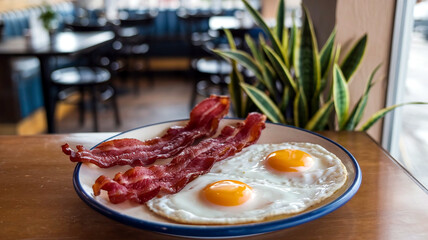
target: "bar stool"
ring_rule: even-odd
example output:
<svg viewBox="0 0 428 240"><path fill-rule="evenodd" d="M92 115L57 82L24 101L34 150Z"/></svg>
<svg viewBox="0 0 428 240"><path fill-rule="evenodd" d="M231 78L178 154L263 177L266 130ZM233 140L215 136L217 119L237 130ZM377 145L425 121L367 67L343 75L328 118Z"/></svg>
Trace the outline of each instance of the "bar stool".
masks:
<svg viewBox="0 0 428 240"><path fill-rule="evenodd" d="M66 100L70 93L77 89L80 93L79 112L80 123L84 124L84 113L85 107L84 102L85 92L89 91L93 122L93 128L95 132L99 132L97 102L110 100L114 114L116 126L120 126L120 118L116 98L116 94L115 89L111 82L111 75L109 71L100 67L69 67L56 70L52 72L51 77L53 84L60 88L57 95L57 100Z"/></svg>

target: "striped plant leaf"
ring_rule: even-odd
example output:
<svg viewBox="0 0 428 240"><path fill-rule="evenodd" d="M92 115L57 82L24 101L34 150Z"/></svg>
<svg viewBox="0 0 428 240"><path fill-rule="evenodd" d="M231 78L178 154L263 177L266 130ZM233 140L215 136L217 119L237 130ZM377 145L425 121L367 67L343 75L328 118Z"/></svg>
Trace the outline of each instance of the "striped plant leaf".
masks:
<svg viewBox="0 0 428 240"><path fill-rule="evenodd" d="M316 93L316 96L312 98L311 102L309 103L311 104L309 110L310 110L309 114L311 114L308 116L313 116L318 110L320 107L320 93Z"/></svg>
<svg viewBox="0 0 428 240"><path fill-rule="evenodd" d="M274 49L277 54L282 56L285 57L285 53L282 48L280 42L280 40L276 37L258 12L258 11L253 8L247 1L248 0L242 0L242 1L248 12L249 12L253 19L256 23L265 33L269 38L271 40L273 49Z"/></svg>
<svg viewBox="0 0 428 240"><path fill-rule="evenodd" d="M259 61L261 65L263 79L262 81L263 83L266 87L273 95L272 94L273 99L279 100L278 99L278 92L276 88L275 79L273 75L275 75L273 72L272 68L265 59L265 55L263 51L263 46L267 45L265 40L263 36L263 34L259 34L259 40L260 44L258 48L257 47L258 54L260 57L260 61Z"/></svg>
<svg viewBox="0 0 428 240"><path fill-rule="evenodd" d="M224 31L228 41L230 48L230 49L235 50L236 50L236 45L232 34L229 29L223 29L223 31Z"/></svg>
<svg viewBox="0 0 428 240"><path fill-rule="evenodd" d="M360 121L363 116L365 108L367 104L369 93L370 90L373 85L373 80L376 73L382 65L380 63L373 71L370 76L368 82L367 82L365 90L363 94L357 103L350 115L345 125L344 130L346 130L350 131L355 130L356 127Z"/></svg>
<svg viewBox="0 0 428 240"><path fill-rule="evenodd" d="M276 22L276 35L279 40L282 40L283 38L284 27L285 17L285 5L284 0L280 0L278 6Z"/></svg>
<svg viewBox="0 0 428 240"><path fill-rule="evenodd" d="M341 53L341 46L339 43L336 48L335 54L334 57L333 64L338 64L340 55Z"/></svg>
<svg viewBox="0 0 428 240"><path fill-rule="evenodd" d="M269 45L266 42L264 35L261 33L260 32L258 37L259 41L259 54L263 56L264 56L262 48L262 46L267 45Z"/></svg>
<svg viewBox="0 0 428 240"><path fill-rule="evenodd" d="M268 90L271 94L270 95L271 99L276 103L278 103L280 98L279 97L279 93L276 87L275 80L275 73L273 69L269 64L270 63L266 62L263 64L262 71L263 77L265 85Z"/></svg>
<svg viewBox="0 0 428 240"><path fill-rule="evenodd" d="M302 127L305 126L308 120L308 107L306 99L302 90L301 90L296 93L296 94L293 107L294 121L294 125L298 127Z"/></svg>
<svg viewBox="0 0 428 240"><path fill-rule="evenodd" d="M345 78L349 81L355 73L361 62L365 52L367 43L367 34L366 34L361 38L359 39L357 43L353 46L346 56L342 63L340 67L342 71Z"/></svg>
<svg viewBox="0 0 428 240"><path fill-rule="evenodd" d="M280 58L268 45L263 45L265 46L262 46L264 51L266 55L269 59L274 68L275 68L276 72L285 85L291 85L296 92L297 90L297 86L288 69L285 64Z"/></svg>
<svg viewBox="0 0 428 240"><path fill-rule="evenodd" d="M241 86L244 90L245 92L259 109L260 109L260 111L266 115L268 119L275 123L284 123L285 121L284 117L276 105L266 94L255 87L245 83L241 84Z"/></svg>
<svg viewBox="0 0 428 240"><path fill-rule="evenodd" d="M291 98L290 91L291 91L289 86L285 86L283 92L282 100L280 106L280 111L283 113L286 113L288 105L289 105L290 99ZM286 114L282 114L284 115Z"/></svg>
<svg viewBox="0 0 428 240"><path fill-rule="evenodd" d="M285 64L288 69L290 68L290 65L288 55L288 42L289 38L288 33L288 29L284 28L283 32L282 47L283 51L285 52L284 55L285 57L283 59Z"/></svg>
<svg viewBox="0 0 428 240"><path fill-rule="evenodd" d="M230 82L228 86L229 93L236 116L241 117L239 118L244 118L247 114L245 110L245 100L241 90L240 84L244 82L242 74L239 71L237 66L237 62L235 60L231 60L232 70L231 74L230 75ZM228 29L224 29L231 50L236 50L236 46L233 37L231 33Z"/></svg>
<svg viewBox="0 0 428 240"><path fill-rule="evenodd" d="M320 60L321 74L321 78L325 78L332 63L334 48L334 44L336 33L336 29L334 29L331 34L327 41L323 47L320 53Z"/></svg>
<svg viewBox="0 0 428 240"><path fill-rule="evenodd" d="M263 49L263 46L268 45L266 42L266 41L263 34L261 32L259 35L259 45L257 49L259 53L258 54L260 55L261 61L259 62L264 62L266 61L265 56Z"/></svg>
<svg viewBox="0 0 428 240"><path fill-rule="evenodd" d="M263 62L263 58L260 55L254 40L253 39L250 35L246 34L245 36L245 40L249 48L251 53L256 61L260 63Z"/></svg>
<svg viewBox="0 0 428 240"><path fill-rule="evenodd" d="M294 13L293 15L293 23L292 27L290 31L290 36L288 41L287 56L289 65L288 66L290 69L293 65L294 55L294 53L297 48L297 40L298 30L294 20Z"/></svg>
<svg viewBox="0 0 428 240"><path fill-rule="evenodd" d="M305 7L304 9L305 14L304 21L302 27L300 36L298 40L299 42L298 49L295 55L294 63L296 75L299 80L298 84L302 87L305 97L312 102L313 99L318 98L320 90L321 84L320 66L317 42L315 36L311 19L309 13ZM318 109L318 106L312 106L309 108L314 109ZM312 110L309 112L313 112Z"/></svg>
<svg viewBox="0 0 428 240"><path fill-rule="evenodd" d="M215 53L219 55L228 60L230 59L236 61L253 72L256 76L257 78L261 79L262 77L262 73L260 67L257 62L256 63L252 57L247 53L243 51L239 50L213 50Z"/></svg>
<svg viewBox="0 0 428 240"><path fill-rule="evenodd" d="M259 35L259 44L255 50L256 50L259 58L258 62L261 68L262 76L263 78L260 79L260 82L271 92L275 91L273 89L274 84L271 80L273 79L266 79L266 64L265 55L263 51L263 45L266 45L266 42L263 34L261 32ZM260 87L257 88L261 89Z"/></svg>
<svg viewBox="0 0 428 240"><path fill-rule="evenodd" d="M341 71L341 70L338 65L334 64L333 77L333 96L335 108L339 126L339 130L343 130L343 128L346 122L348 116L349 106L350 102L349 91L346 80Z"/></svg>
<svg viewBox="0 0 428 240"><path fill-rule="evenodd" d="M341 50L341 46L339 44L336 48L336 50L334 56L333 65L336 64L338 64L340 54ZM326 102L327 101L331 99L333 94L333 88L332 84L328 91L327 98ZM322 89L324 89L325 85L327 85L326 79L323 79L322 85Z"/></svg>
<svg viewBox="0 0 428 240"><path fill-rule="evenodd" d="M247 115L246 108L246 101L244 97L243 96L241 89L240 84L244 82L242 74L238 70L236 65L232 65L232 71L230 75L230 82L228 85L229 94L231 99L234 110L237 117L243 118Z"/></svg>
<svg viewBox="0 0 428 240"><path fill-rule="evenodd" d="M272 78L277 79L277 74L274 69L270 64L269 62L265 62L265 66L266 68L269 72L272 77Z"/></svg>
<svg viewBox="0 0 428 240"><path fill-rule="evenodd" d="M388 113L398 107L411 104L428 104L428 103L424 102L407 102L409 103L396 104L380 110L374 114L363 124L359 130L360 131L365 131L369 129L371 127L379 120L382 118Z"/></svg>
<svg viewBox="0 0 428 240"><path fill-rule="evenodd" d="M304 128L313 131L317 131L324 130L327 124L332 111L334 105L332 100L330 100L321 107L314 115L309 121Z"/></svg>
<svg viewBox="0 0 428 240"><path fill-rule="evenodd" d="M339 59L341 51L341 46L339 43L336 47L336 48L333 59L333 66L338 64ZM332 130L336 129L335 124L335 115L333 114L331 114L328 121L328 129L332 129ZM327 93L325 102L332 100L333 94L333 83L330 84L332 85L330 85ZM327 78L323 78L325 79L322 79L324 86L322 86L322 89L324 89L327 84Z"/></svg>

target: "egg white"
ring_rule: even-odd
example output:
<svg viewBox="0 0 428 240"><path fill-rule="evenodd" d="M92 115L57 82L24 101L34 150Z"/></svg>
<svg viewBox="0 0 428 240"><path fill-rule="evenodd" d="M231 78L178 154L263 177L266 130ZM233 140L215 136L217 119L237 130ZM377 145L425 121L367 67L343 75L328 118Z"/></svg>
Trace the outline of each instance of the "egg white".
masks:
<svg viewBox="0 0 428 240"><path fill-rule="evenodd" d="M155 198L147 202L148 208L158 214L181 223L204 224L232 224L262 221L271 217L284 214L293 214L301 212L313 205L318 203L332 195L336 191L345 183L347 175L346 169L340 160L335 155L318 145L307 143L283 143L281 144L258 144L250 146L237 155L216 163L208 174L199 177L187 185L183 190L178 193ZM215 205L206 200L202 195L202 189L209 184L220 180L237 180L245 183L253 189L252 197L242 205L230 207ZM285 173L274 170L265 165L265 158L269 153L281 149L298 149L308 153L314 158L314 164L309 170L302 172Z"/></svg>
<svg viewBox="0 0 428 240"><path fill-rule="evenodd" d="M247 147L241 152L232 157L216 163L209 172L234 176L234 175L252 179L263 179L272 184L284 186L297 187L305 187L317 185L329 185L330 181L334 180L331 184L337 183L344 183L347 175L346 168L338 157L321 146L316 144L306 143L287 142L279 144L257 144ZM303 151L311 155L314 161L314 165L308 170L301 172L282 172L271 169L266 163L266 156L273 152L282 149L294 149Z"/></svg>

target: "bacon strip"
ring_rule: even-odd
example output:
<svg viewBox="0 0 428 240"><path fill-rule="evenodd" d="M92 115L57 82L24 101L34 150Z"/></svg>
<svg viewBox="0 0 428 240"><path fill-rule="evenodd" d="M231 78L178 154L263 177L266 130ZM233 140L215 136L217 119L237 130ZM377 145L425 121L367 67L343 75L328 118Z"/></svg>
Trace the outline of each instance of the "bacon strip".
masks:
<svg viewBox="0 0 428 240"><path fill-rule="evenodd" d="M129 138L113 140L102 143L92 150L87 150L81 145L76 145L77 151L74 151L67 143L62 146L62 150L65 154L70 156L70 161L75 162L92 163L102 168L106 168L117 165L145 166L154 162L158 159L162 159L169 158L178 154L184 149L189 146L197 139L212 136L217 130L219 122L228 112L230 103L229 98L225 96L213 96L200 102L190 113L190 119L186 126L177 126L169 128L164 136L144 141Z"/></svg>
<svg viewBox="0 0 428 240"><path fill-rule="evenodd" d="M215 162L220 161L240 151L245 147L255 143L259 138L261 134L261 130L264 129L266 117L258 113L250 113L245 121L239 124L235 127L229 126L224 127L222 131L218 137L204 140L198 144L187 148L180 154L174 158L169 164L163 165L155 165L148 167L136 167L129 170L124 173L117 173L113 180L103 175L98 178L92 188L97 197L102 189L108 192L109 199L113 203L120 203L124 201L129 200L139 203L144 203L160 193L165 194L177 193L188 183L200 175L207 173L211 168Z"/></svg>

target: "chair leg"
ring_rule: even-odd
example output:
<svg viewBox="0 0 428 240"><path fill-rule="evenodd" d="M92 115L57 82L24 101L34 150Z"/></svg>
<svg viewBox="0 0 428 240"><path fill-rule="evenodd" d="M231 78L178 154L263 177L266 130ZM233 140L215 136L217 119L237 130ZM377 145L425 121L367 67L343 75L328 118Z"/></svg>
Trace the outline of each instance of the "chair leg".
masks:
<svg viewBox="0 0 428 240"><path fill-rule="evenodd" d="M139 94L139 77L136 71L133 72L134 89L134 93L137 97Z"/></svg>
<svg viewBox="0 0 428 240"><path fill-rule="evenodd" d="M150 67L150 59L146 57L145 60L145 72L147 73L147 77L149 82L149 87L152 88L154 87L154 78L153 73Z"/></svg>
<svg viewBox="0 0 428 240"><path fill-rule="evenodd" d="M84 124L84 120L85 120L84 116L85 104L85 92L83 87L80 87L79 90L80 94L80 98L81 98L79 102L79 120L80 126L83 126Z"/></svg>
<svg viewBox="0 0 428 240"><path fill-rule="evenodd" d="M52 92L53 92L55 93L51 95L55 97L50 98L52 99L52 106L51 109L52 107L53 120L55 124L56 116L55 118L56 114L57 105L59 101L58 94L59 92L58 87L54 86L55 87L51 88Z"/></svg>
<svg viewBox="0 0 428 240"><path fill-rule="evenodd" d="M222 95L226 95L227 93L226 75L222 74L221 74L220 78L221 78L219 85L220 90L220 94Z"/></svg>
<svg viewBox="0 0 428 240"><path fill-rule="evenodd" d="M139 95L139 80L138 69L135 64L136 60L135 58L132 58L132 66L131 64L132 70L131 68L130 72L134 86L133 87L134 94L137 96Z"/></svg>
<svg viewBox="0 0 428 240"><path fill-rule="evenodd" d="M129 75L129 61L127 56L126 56L122 58L123 63L121 64L124 64L124 69L121 73L121 80L122 84L126 84L128 83Z"/></svg>
<svg viewBox="0 0 428 240"><path fill-rule="evenodd" d="M116 89L112 86L111 86L113 90L113 96L112 94L111 100L113 108L115 120L116 127L119 127L121 124L119 110L117 102L116 93Z"/></svg>
<svg viewBox="0 0 428 240"><path fill-rule="evenodd" d="M91 103L93 119L94 129L95 132L98 132L99 128L98 129L97 112L97 102L96 91L95 86L91 86L90 88L91 94Z"/></svg>
<svg viewBox="0 0 428 240"><path fill-rule="evenodd" d="M190 101L189 109L192 110L196 103L196 99L198 94L197 86L198 84L198 80L194 71L195 70L190 69L189 76L189 77L193 82L192 93Z"/></svg>

